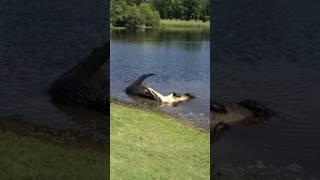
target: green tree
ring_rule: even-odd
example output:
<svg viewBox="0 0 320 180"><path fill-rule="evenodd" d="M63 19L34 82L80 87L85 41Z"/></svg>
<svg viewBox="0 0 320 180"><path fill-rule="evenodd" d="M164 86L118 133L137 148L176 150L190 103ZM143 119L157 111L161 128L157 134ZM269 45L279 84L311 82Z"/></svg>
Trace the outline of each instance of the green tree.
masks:
<svg viewBox="0 0 320 180"><path fill-rule="evenodd" d="M173 19L171 18L189 20L193 19L196 20L202 19L203 20L207 19L208 21L209 13L209 0L150 0L150 2L160 14L161 18L166 19Z"/></svg>
<svg viewBox="0 0 320 180"><path fill-rule="evenodd" d="M144 25L149 26L157 26L160 22L160 18L167 19L197 20L207 21L210 19L209 14L210 11L209 6L209 0L111 0L111 23L113 26L133 28L137 28Z"/></svg>
<svg viewBox="0 0 320 180"><path fill-rule="evenodd" d="M135 29L139 28L144 25L144 19L140 12L139 8L138 7L134 5L135 6L128 6L125 11L124 13L125 25L128 29Z"/></svg>
<svg viewBox="0 0 320 180"><path fill-rule="evenodd" d="M159 25L160 21L160 16L158 12L156 11L154 11L154 9L151 4L147 3L143 2L145 3L141 3L139 7L140 9L140 11L144 19L145 25L148 26L155 26Z"/></svg>
<svg viewBox="0 0 320 180"><path fill-rule="evenodd" d="M111 1L110 12L110 16L111 14L110 20L112 25L115 26L120 27L125 26L125 23L124 14L127 7L127 4L125 0L113 0Z"/></svg>
<svg viewBox="0 0 320 180"><path fill-rule="evenodd" d="M172 18L172 0L152 0L151 2L154 7L159 11L161 18L166 19Z"/></svg>
<svg viewBox="0 0 320 180"><path fill-rule="evenodd" d="M200 18L202 21L206 21L210 20L210 5L208 0L200 0Z"/></svg>

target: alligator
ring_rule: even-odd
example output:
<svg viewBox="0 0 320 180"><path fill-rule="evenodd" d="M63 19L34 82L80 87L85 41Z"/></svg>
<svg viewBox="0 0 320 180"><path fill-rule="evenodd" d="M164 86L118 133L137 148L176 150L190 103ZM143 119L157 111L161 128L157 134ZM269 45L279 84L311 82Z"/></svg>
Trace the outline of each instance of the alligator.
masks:
<svg viewBox="0 0 320 180"><path fill-rule="evenodd" d="M50 93L53 99L62 102L66 103L70 103L85 106L100 112L106 113L109 102L109 77L106 72L102 70L103 65L109 61L109 41L103 45L95 49L86 57L78 64L65 73L51 84Z"/></svg>
<svg viewBox="0 0 320 180"><path fill-rule="evenodd" d="M155 75L155 74L150 73L148 74L144 74L142 75L136 80L127 87L126 87L125 91L128 95L135 96L136 96L149 99L154 100L162 104L165 104L173 106L177 106L177 105L195 98L195 96L189 93L186 93L182 95L176 92L169 93L168 95L163 95L148 85L144 84L143 83L144 80L149 77Z"/></svg>
<svg viewBox="0 0 320 180"><path fill-rule="evenodd" d="M77 65L72 68L52 83L50 90L53 100L65 103L84 106L97 111L105 113L107 112L107 107L109 103L109 76L102 70L102 66L109 60L109 43L106 43L102 46L95 49ZM154 100L158 102L175 106L181 103L196 98L188 92L183 95L173 92L165 96L155 90L149 86L142 84L143 80L155 74L144 74L126 88L127 94L146 98Z"/></svg>
<svg viewBox="0 0 320 180"><path fill-rule="evenodd" d="M109 104L109 77L108 75L109 71L106 72L102 70L103 65L109 61L109 41L102 46L93 50L93 52L86 57L78 64L72 68L52 83L50 90L52 98L61 102L70 103L87 107L103 113L108 113L107 108ZM222 103L214 101L211 101L210 106L211 118L211 131L216 135L231 127L244 123L259 123L271 118L275 113L267 107L253 100L245 100L238 103ZM125 92L129 95L150 99L154 101L175 106L181 103L191 100L196 97L189 93L181 95L175 92L173 92L165 96L158 92L148 85L143 84L143 80L155 74L145 74L141 76L126 88Z"/></svg>

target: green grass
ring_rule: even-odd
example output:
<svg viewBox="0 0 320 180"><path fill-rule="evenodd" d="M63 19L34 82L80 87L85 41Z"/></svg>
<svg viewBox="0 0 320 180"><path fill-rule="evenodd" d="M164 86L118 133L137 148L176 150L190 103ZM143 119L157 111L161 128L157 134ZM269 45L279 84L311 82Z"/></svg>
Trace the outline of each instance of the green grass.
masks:
<svg viewBox="0 0 320 180"><path fill-rule="evenodd" d="M110 22L110 29L113 30L124 30L128 28L125 27L117 27L113 26Z"/></svg>
<svg viewBox="0 0 320 180"><path fill-rule="evenodd" d="M182 29L186 30L190 29L194 29L209 30L210 28L210 21L202 22L204 21L200 21L188 20L190 21L182 20L166 20L162 19L160 22L160 27L163 28L169 28Z"/></svg>
<svg viewBox="0 0 320 180"><path fill-rule="evenodd" d="M210 155L209 142L209 133L201 132L181 124L172 118L153 111L121 105L111 102L111 179L137 179L141 180L146 179L198 179L209 179L209 159Z"/></svg>
<svg viewBox="0 0 320 180"><path fill-rule="evenodd" d="M4 180L10 179L15 180L26 179L39 180L66 179L71 180L75 179L80 180L102 180L106 179L106 153L103 149L70 147L47 142L33 137L18 135L16 133L0 130L0 179Z"/></svg>
<svg viewBox="0 0 320 180"><path fill-rule="evenodd" d="M178 31L195 30L202 30L200 31L207 30L205 31L210 30L210 21L207 21L205 22L197 20L198 21L190 20L189 21L183 20L172 20L162 19L161 18L159 27L155 27L155 29L159 28L162 29ZM124 30L128 28L124 27L114 27L110 22L110 29L113 30ZM151 27L145 27L148 28L153 28Z"/></svg>
<svg viewBox="0 0 320 180"><path fill-rule="evenodd" d="M154 111L134 108L113 103L111 105L111 179L118 179L209 179L209 134L185 126L179 123L174 119ZM5 129L3 125L5 122L4 119L0 129L0 180L12 179L17 180L23 179L42 180L52 179L103 180L106 178L106 153L104 147L79 147L73 144L55 143L53 138L42 138L34 136L17 121L17 125L12 127L18 127L26 133L15 132L14 129ZM11 124L14 123L14 118Z"/></svg>

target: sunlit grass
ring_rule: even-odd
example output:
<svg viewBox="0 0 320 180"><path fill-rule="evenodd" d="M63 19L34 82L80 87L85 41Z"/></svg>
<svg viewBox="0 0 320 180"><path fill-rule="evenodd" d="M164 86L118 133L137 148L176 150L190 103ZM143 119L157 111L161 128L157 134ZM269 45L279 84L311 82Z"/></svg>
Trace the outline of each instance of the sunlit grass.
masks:
<svg viewBox="0 0 320 180"><path fill-rule="evenodd" d="M141 180L146 179L209 179L209 133L202 132L183 125L177 122L172 118L153 111L131 107L127 107L122 105L111 103L111 179L137 179Z"/></svg>
<svg viewBox="0 0 320 180"><path fill-rule="evenodd" d="M201 21L189 20L190 21L182 20L165 20L163 18L160 22L160 27L163 28L169 28L186 29L210 29L210 21L206 21L206 22Z"/></svg>
<svg viewBox="0 0 320 180"><path fill-rule="evenodd" d="M187 21L185 20L173 20L161 19L160 22L159 26L153 27L144 27L147 29L153 28L154 29L162 29L176 31L191 31L189 30L196 31L194 30L201 31L206 31L210 30L210 21L202 22L204 21L196 20L198 21L192 20ZM114 27L110 22L110 29L113 30L124 30L128 28L124 27Z"/></svg>

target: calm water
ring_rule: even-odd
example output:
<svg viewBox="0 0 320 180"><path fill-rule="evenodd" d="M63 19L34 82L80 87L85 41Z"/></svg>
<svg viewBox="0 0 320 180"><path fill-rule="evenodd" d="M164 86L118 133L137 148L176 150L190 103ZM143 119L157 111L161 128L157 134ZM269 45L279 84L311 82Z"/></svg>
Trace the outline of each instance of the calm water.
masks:
<svg viewBox="0 0 320 180"><path fill-rule="evenodd" d="M227 132L213 147L213 159L218 164L231 162L245 165L260 160L279 166L286 165L292 163L298 163L310 173L319 176L320 144L320 113L319 109L320 95L320 20L319 11L320 3L316 1L270 1L266 2L249 0L241 1L227 1L216 2L213 12L215 17L213 39L214 48L211 49L213 62L211 94L213 99L220 101L226 101L237 102L244 99L254 99L271 108L279 114L280 118L274 118L262 125L254 127L239 127Z"/></svg>
<svg viewBox="0 0 320 180"><path fill-rule="evenodd" d="M0 2L0 116L15 114L19 114L26 120L40 126L44 126L64 128L80 128L89 129L93 127L92 120L104 119L105 116L86 109L60 105L52 103L48 91L51 82L76 64L89 53L94 47L99 46L106 41L106 34L108 30L104 14L106 6L102 3L91 2L82 0L58 1L41 1L31 0L27 1L11 0L5 0Z"/></svg>
<svg viewBox="0 0 320 180"><path fill-rule="evenodd" d="M209 31L177 31L149 29L143 32L112 31L111 36L111 61L110 65L111 73L111 97L124 101L135 102L127 96L123 90L139 76L146 73L155 73L156 76L148 78L145 83L150 85L163 94L169 93L173 91L183 93L188 92L194 94L197 98L194 100L187 102L176 107L169 107L167 106L159 107L160 109L170 113L174 113L187 118L191 124L199 127L208 128L209 106L209 100L210 96L209 89L210 85L209 80L210 73L209 48L210 44L209 39Z"/></svg>

